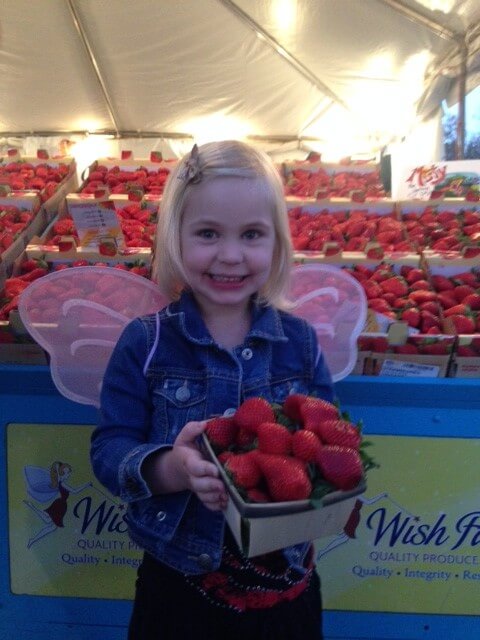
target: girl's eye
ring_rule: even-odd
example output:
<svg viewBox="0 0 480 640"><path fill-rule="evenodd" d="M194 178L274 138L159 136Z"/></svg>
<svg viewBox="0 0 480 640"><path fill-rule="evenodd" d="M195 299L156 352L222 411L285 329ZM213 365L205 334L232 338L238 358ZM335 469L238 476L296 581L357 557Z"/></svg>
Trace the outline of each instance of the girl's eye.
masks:
<svg viewBox="0 0 480 640"><path fill-rule="evenodd" d="M255 229L252 229L245 231L243 235L248 240L258 239L261 235L259 231Z"/></svg>
<svg viewBox="0 0 480 640"><path fill-rule="evenodd" d="M205 239L212 239L217 236L216 235L215 231L212 229L202 229L198 231L198 236Z"/></svg>

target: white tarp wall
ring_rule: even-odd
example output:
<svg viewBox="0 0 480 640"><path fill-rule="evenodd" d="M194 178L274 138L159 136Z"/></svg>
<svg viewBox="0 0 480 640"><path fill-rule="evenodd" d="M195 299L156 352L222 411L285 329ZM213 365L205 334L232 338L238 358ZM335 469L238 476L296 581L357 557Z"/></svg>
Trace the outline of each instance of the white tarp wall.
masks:
<svg viewBox="0 0 480 640"><path fill-rule="evenodd" d="M80 143L75 150L80 167L92 157L118 154L121 149L133 151L135 157L147 157L151 150L161 150L167 158L184 152L195 141L228 137L247 138L275 155L292 155L314 147L329 161L348 155L373 156L388 144L398 151L402 140L406 154L438 154L438 112L442 99L456 94L464 43L468 89L480 79L480 2L473 0L187 0L2 0L0 7L0 68L3 86L0 95L0 150L17 145L26 156L43 147L55 154L69 146L64 140ZM426 130L421 124L434 118Z"/></svg>

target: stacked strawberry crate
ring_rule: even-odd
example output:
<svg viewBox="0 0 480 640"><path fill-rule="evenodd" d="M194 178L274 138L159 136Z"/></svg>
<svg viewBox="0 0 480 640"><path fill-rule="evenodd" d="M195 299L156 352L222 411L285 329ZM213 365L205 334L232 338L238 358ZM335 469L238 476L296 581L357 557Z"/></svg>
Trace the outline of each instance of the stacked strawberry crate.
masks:
<svg viewBox="0 0 480 640"><path fill-rule="evenodd" d="M172 169L176 165L176 160L164 160L160 152L152 152L149 159L134 159L130 151L122 151L121 158L101 158L95 161L84 171L83 180L78 192L94 194L100 190L106 191L110 194L127 194L131 192L136 192L162 195L165 184Z"/></svg>

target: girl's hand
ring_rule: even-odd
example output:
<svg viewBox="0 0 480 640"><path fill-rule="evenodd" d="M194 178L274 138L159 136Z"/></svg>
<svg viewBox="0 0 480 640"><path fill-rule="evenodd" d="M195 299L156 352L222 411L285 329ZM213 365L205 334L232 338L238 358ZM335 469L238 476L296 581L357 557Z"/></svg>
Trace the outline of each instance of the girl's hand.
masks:
<svg viewBox="0 0 480 640"><path fill-rule="evenodd" d="M222 510L226 508L227 502L227 493L223 482L219 477L219 472L217 466L203 457L196 442L198 437L205 429L207 421L187 423L176 439L172 452L177 457L186 479L187 487L196 494L206 507L212 510Z"/></svg>
<svg viewBox="0 0 480 640"><path fill-rule="evenodd" d="M142 472L149 486L153 493L169 493L188 489L195 493L204 505L214 511L226 509L228 499L224 483L219 477L219 471L215 464L205 459L199 450L196 440L206 427L206 421L187 423L177 437L171 450L153 455L146 459L142 467Z"/></svg>

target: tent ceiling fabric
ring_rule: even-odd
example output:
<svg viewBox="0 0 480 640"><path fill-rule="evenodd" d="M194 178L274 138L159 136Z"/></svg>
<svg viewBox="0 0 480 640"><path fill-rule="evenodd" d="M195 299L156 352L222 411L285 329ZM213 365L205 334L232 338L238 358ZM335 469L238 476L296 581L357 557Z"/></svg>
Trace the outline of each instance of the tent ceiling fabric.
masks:
<svg viewBox="0 0 480 640"><path fill-rule="evenodd" d="M310 139L339 144L342 136L349 140L353 152L377 148L409 133L421 119L431 115L452 92L460 68L459 43L465 37L469 45L469 84L480 81L480 3L476 0L284 0L47 0L2 0L0 11L0 65L3 87L0 99L0 133L11 134L105 131L132 137L189 134L199 138L201 126L222 135L225 122L230 135Z"/></svg>

